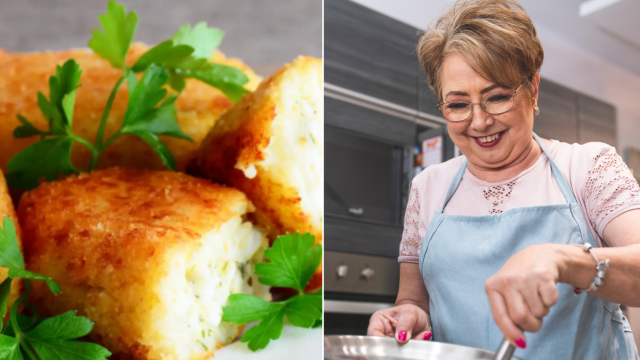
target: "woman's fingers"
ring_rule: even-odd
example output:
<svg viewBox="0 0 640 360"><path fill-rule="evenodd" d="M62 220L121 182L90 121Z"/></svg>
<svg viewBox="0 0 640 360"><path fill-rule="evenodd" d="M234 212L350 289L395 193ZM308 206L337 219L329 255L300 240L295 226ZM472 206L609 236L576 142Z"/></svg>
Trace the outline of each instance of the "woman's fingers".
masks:
<svg viewBox="0 0 640 360"><path fill-rule="evenodd" d="M393 336L393 328L388 318L387 318L380 310L372 315L367 331L367 336L378 336L382 337L389 336Z"/></svg>
<svg viewBox="0 0 640 360"><path fill-rule="evenodd" d="M433 335L431 331L432 330L426 330L421 332L420 332L415 335L414 335L412 339L421 340L431 340L433 339Z"/></svg>
<svg viewBox="0 0 640 360"><path fill-rule="evenodd" d="M494 320L502 332L512 345L522 348L526 348L526 340L524 334L512 320L508 312L507 305L501 293L495 290L491 289L487 291Z"/></svg>
<svg viewBox="0 0 640 360"><path fill-rule="evenodd" d="M530 332L537 332L542 326L542 317L535 317L522 294L518 290L511 288L502 293L507 307L508 312L513 322L522 330ZM535 302L535 300L531 300L531 302Z"/></svg>
<svg viewBox="0 0 640 360"><path fill-rule="evenodd" d="M407 342L408 340L412 338L413 329L415 328L417 323L419 319L419 315L415 308L411 307L404 309L398 314L396 327L395 336L398 342L403 343Z"/></svg>
<svg viewBox="0 0 640 360"><path fill-rule="evenodd" d="M557 301L559 296L555 282L551 283L545 283L540 284L538 288L538 292L542 301L548 308L554 305Z"/></svg>

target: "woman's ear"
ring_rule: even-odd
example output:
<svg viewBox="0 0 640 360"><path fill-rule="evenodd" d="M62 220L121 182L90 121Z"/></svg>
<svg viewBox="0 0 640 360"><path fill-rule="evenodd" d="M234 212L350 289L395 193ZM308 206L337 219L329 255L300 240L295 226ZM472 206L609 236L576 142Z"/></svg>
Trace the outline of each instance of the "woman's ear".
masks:
<svg viewBox="0 0 640 360"><path fill-rule="evenodd" d="M533 106L534 108L538 106L537 102L538 100L538 92L540 80L540 76L539 73L535 73L533 81L532 86L533 93L532 91L532 98Z"/></svg>

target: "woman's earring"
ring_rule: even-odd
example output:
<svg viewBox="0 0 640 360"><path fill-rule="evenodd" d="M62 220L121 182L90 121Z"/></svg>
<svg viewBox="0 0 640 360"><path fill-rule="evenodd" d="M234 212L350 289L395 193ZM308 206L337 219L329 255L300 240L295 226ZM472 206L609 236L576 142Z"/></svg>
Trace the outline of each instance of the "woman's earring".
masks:
<svg viewBox="0 0 640 360"><path fill-rule="evenodd" d="M540 110L539 107L536 106L534 109L534 116L536 116L540 114Z"/></svg>

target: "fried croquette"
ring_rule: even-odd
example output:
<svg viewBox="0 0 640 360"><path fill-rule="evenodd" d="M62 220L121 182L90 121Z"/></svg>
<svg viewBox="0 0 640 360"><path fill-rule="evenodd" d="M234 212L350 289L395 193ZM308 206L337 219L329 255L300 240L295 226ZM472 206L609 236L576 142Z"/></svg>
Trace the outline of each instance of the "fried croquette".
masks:
<svg viewBox="0 0 640 360"><path fill-rule="evenodd" d="M37 92L41 92L49 97L49 77L55 74L56 65L61 65L68 59L74 58L83 71L79 83L83 85L77 91L73 123L74 132L94 144L103 110L114 85L122 74L121 70L115 69L105 60L88 50L77 49L59 52L13 53L0 51L0 105L0 169L6 172L8 161L21 150L40 138L14 139L13 132L20 124L16 116L20 114L32 122L37 128L44 130L48 128L48 123L41 113L37 103ZM219 89L190 78L186 87L177 101L177 121L182 131L191 137L195 142L160 136L175 157L178 170L183 170L193 157L200 143L218 118L233 104ZM100 157L98 168L118 166L146 169L164 169L162 162L154 151L146 143L132 135L125 135L114 141ZM119 129L128 103L128 88L124 83L118 92L107 122L104 140ZM244 87L253 92L260 81L259 77L247 66L239 60L228 58L216 50L210 61L240 68L250 79ZM89 149L76 142L72 150L72 162L78 169L86 170L92 157ZM144 45L137 43L132 45L125 63L130 66L149 48Z"/></svg>
<svg viewBox="0 0 640 360"><path fill-rule="evenodd" d="M19 248L22 248L21 239L20 228L11 198L9 194L5 179L2 171L0 169L0 227L2 227L5 216L9 217L12 221L16 230L17 240ZM20 280L13 280L11 286L8 303L9 308L10 310L11 306L20 295L22 283ZM8 275L8 269L6 268L0 267L0 283L6 280ZM7 312L6 319L9 316Z"/></svg>
<svg viewBox="0 0 640 360"><path fill-rule="evenodd" d="M247 293L270 299L268 287L260 284L253 273L253 264L263 260L263 253L268 244L265 234L244 218L254 208L244 194L238 190L176 172L112 168L74 176L58 181L44 184L22 196L18 209L18 216L23 229L23 240L27 269L49 276L60 284L62 292L54 297L42 282L34 282L30 299L45 316L74 310L96 322L88 340L102 344L115 354L112 359L158 360L163 359L181 360L206 359L217 348L232 341L241 330L241 326L221 321L222 309L231 293Z"/></svg>
<svg viewBox="0 0 640 360"><path fill-rule="evenodd" d="M319 242L322 237L323 193L323 109L322 60L310 57L300 57L260 84L255 92L247 95L219 119L203 142L194 163L190 165L188 172L235 187L245 193L257 208L254 218L257 222L269 230L271 238L289 232L312 233Z"/></svg>

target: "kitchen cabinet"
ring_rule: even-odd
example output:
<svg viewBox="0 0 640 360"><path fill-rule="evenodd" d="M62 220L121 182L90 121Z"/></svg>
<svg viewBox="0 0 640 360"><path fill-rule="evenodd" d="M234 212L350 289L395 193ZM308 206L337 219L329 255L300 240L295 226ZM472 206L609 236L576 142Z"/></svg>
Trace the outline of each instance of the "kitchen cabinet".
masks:
<svg viewBox="0 0 640 360"><path fill-rule="evenodd" d="M616 110L613 106L596 99L583 94L577 93L578 123L578 141L582 143L598 141L606 143L616 148L617 142Z"/></svg>
<svg viewBox="0 0 640 360"><path fill-rule="evenodd" d="M356 253L391 258L397 258L403 230L403 226L399 225L394 225L361 219L356 219L327 214L325 217L324 244L325 250L352 253Z"/></svg>
<svg viewBox="0 0 640 360"><path fill-rule="evenodd" d="M534 118L534 132L542 138L559 140L563 142L572 143L578 142L577 121L577 93L567 88L542 78L539 86L538 105L540 109L540 114Z"/></svg>
<svg viewBox="0 0 640 360"><path fill-rule="evenodd" d="M363 135L367 135L386 142L394 143L404 145L410 145L414 143L416 135L416 124L412 122L383 113L331 98L325 97L325 101L324 105L325 111L325 124L334 127Z"/></svg>
<svg viewBox="0 0 640 360"><path fill-rule="evenodd" d="M412 109L417 109L417 72L414 39L417 35L417 30L408 25L383 15L353 2L344 0L325 0L325 82Z"/></svg>

